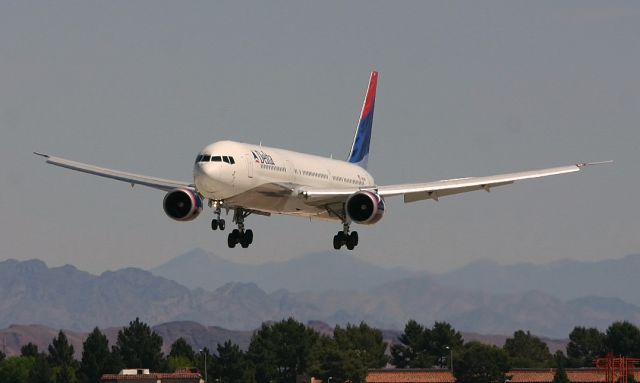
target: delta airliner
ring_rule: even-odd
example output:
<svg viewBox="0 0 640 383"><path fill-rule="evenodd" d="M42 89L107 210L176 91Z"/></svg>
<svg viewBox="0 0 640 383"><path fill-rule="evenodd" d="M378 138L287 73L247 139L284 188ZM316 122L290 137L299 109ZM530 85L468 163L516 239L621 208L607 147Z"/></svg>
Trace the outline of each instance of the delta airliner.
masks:
<svg viewBox="0 0 640 383"><path fill-rule="evenodd" d="M341 222L343 228L333 237L333 247L338 250L343 246L350 250L358 245L358 232L349 230L352 223L367 225L376 224L384 215L387 197L403 196L405 203L431 199L436 201L441 197L478 190L488 191L494 187L511 184L516 181L575 172L594 162L492 176L460 178L432 182L391 185L378 185L367 169L378 74L372 71L354 138L348 158L344 161L281 149L232 141L219 141L206 146L197 154L193 170L193 182L183 182L140 175L95 166L35 152L50 164L121 181L134 185L142 185L167 192L162 203L168 217L178 221L191 221L200 215L205 201L213 210L214 218L210 223L213 230L225 230L225 220L221 218L222 211L233 212L233 221L236 227L228 235L228 246L232 248L239 244L246 249L253 241L253 230L245 228L245 219L252 214L267 215L282 214Z"/></svg>

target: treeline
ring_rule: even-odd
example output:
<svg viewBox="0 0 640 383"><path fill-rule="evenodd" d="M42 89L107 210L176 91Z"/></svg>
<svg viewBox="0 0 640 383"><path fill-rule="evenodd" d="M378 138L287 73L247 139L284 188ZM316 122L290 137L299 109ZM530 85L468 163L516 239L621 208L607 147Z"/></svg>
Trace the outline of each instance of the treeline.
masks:
<svg viewBox="0 0 640 383"><path fill-rule="evenodd" d="M566 355L560 351L552 355L545 343L528 332L518 331L508 338L502 348L475 342L465 342L459 332L446 322L435 322L431 328L410 320L397 342L388 347L380 330L370 327L364 322L358 325L336 326L331 336L322 334L291 318L279 322L264 324L253 335L246 351L230 341L218 345L216 350L194 350L185 339L179 338L171 345L169 354L165 356L161 350L163 341L148 325L137 319L118 332L116 343L110 347L106 336L96 327L84 341L81 360L74 360L74 349L62 331L53 339L46 352L41 352L36 345L30 343L22 347L20 356L8 357L0 353L0 383L98 383L103 374L119 372L122 368L147 368L154 372L171 372L184 367L196 367L206 374L209 382L233 383L276 382L295 382L298 376L312 376L331 382L363 382L368 370L392 365L398 368L453 368L455 378L466 383L486 383L506 380L508 370L514 368L539 368L558 367L556 383L567 382L564 367L592 367L593 359L611 353L640 358L640 329L629 322L615 322L604 333L594 328L576 327L571 333Z"/></svg>

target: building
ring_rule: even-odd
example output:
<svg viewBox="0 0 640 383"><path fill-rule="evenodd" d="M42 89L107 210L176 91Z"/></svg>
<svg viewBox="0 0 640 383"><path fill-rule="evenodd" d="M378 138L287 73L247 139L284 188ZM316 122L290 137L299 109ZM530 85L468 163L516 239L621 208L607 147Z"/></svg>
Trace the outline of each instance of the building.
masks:
<svg viewBox="0 0 640 383"><path fill-rule="evenodd" d="M129 383L205 383L197 369L179 369L172 373L153 373L148 370L150 369L125 369L116 374L106 374L101 377L101 381L104 383L118 383L122 382Z"/></svg>
<svg viewBox="0 0 640 383"><path fill-rule="evenodd" d="M366 379L366 383L455 383L455 379L449 370L435 369L381 369L377 370L370 370ZM555 369L548 369L514 369L506 374L509 378L508 383L552 383L555 373ZM607 383L606 370L591 368L580 368L578 369L566 369L567 375L569 379L572 383ZM635 381L640 382L640 371L634 371Z"/></svg>

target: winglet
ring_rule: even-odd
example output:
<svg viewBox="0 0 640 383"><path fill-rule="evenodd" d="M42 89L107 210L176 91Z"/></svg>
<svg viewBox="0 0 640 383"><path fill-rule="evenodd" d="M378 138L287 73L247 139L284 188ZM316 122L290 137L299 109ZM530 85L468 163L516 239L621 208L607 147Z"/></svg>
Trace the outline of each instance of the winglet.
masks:
<svg viewBox="0 0 640 383"><path fill-rule="evenodd" d="M378 71L372 71L363 106L354 137L350 153L348 157L348 162L356 164L366 169L368 161L369 148L370 144L373 118L376 92L378 75Z"/></svg>
<svg viewBox="0 0 640 383"><path fill-rule="evenodd" d="M50 156L49 155L34 151L33 154L46 158L50 158Z"/></svg>

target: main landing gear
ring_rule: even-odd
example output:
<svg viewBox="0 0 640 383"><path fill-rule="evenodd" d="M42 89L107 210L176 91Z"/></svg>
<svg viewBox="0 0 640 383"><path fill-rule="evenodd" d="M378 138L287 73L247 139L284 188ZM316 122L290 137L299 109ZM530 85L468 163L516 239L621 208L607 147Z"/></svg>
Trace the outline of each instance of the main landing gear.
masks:
<svg viewBox="0 0 640 383"><path fill-rule="evenodd" d="M337 233L333 238L333 245L334 249L339 250L345 244L348 250L353 250L358 244L358 233L355 231L349 233L349 223L343 223L343 230Z"/></svg>
<svg viewBox="0 0 640 383"><path fill-rule="evenodd" d="M228 236L228 248L234 248L238 244L240 244L242 248L247 248L253 241L253 231L250 229L245 230L244 225L244 219L252 213L240 208L236 208L234 211L233 221L237 224L238 228L233 230Z"/></svg>

